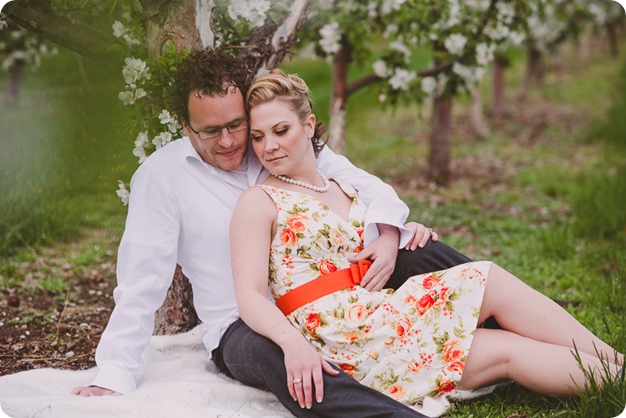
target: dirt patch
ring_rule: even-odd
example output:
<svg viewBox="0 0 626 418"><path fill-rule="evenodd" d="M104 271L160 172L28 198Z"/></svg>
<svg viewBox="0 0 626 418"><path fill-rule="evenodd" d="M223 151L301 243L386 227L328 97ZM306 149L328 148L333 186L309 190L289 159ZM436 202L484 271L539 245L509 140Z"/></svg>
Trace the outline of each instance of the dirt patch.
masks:
<svg viewBox="0 0 626 418"><path fill-rule="evenodd" d="M113 307L112 292L115 285L115 268L114 259L116 240L98 231L90 231L64 250L44 249L36 251L32 260L19 262L13 261L6 265L0 278L5 285L0 290L0 376L36 368L52 367L62 369L87 369L95 366L94 354L101 334L105 327ZM71 254L82 254L91 252L95 254L88 260L82 260L77 256L72 259Z"/></svg>

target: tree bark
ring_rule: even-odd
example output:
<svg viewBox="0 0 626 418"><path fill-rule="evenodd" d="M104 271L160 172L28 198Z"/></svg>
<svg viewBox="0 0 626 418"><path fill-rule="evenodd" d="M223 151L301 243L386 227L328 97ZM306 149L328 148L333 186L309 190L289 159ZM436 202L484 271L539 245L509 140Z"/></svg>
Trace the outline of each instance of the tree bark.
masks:
<svg viewBox="0 0 626 418"><path fill-rule="evenodd" d="M16 104L19 102L21 87L22 76L25 63L21 60L16 60L13 65L8 71L8 74L6 88L6 99L9 104Z"/></svg>
<svg viewBox="0 0 626 418"><path fill-rule="evenodd" d="M200 39L200 35L197 29L196 24L197 11L194 2L183 0L142 0L142 5L144 22L146 29L146 41L149 57L153 59L157 58L161 55L162 49L169 40L175 44L178 51L182 51L187 48L192 49L199 49L203 46Z"/></svg>
<svg viewBox="0 0 626 418"><path fill-rule="evenodd" d="M499 118L505 117L507 113L505 95L505 79L506 69L508 65L508 61L504 58L496 55L493 65L493 78L492 101L492 116Z"/></svg>
<svg viewBox="0 0 626 418"><path fill-rule="evenodd" d="M444 186L448 185L451 177L450 162L450 146L452 127L452 107L453 101L452 97L446 96L442 96L434 99L433 106L433 115L430 139L429 174L431 179L439 185Z"/></svg>
<svg viewBox="0 0 626 418"><path fill-rule="evenodd" d="M347 148L345 137L347 120L348 90L348 71L350 62L351 48L348 40L344 37L341 42L341 49L333 56L332 73L332 93L330 109L329 145L332 150L339 154L345 154Z"/></svg>
<svg viewBox="0 0 626 418"><path fill-rule="evenodd" d="M544 58L542 52L535 47L529 46L527 53L527 65L525 79L521 90L519 96L522 99L526 98L531 89L535 87L542 86L544 82L545 69L544 68Z"/></svg>
<svg viewBox="0 0 626 418"><path fill-rule="evenodd" d="M187 278L183 275L180 266L177 266L173 279L166 298L163 304L155 314L155 322L154 335L165 335L183 332L191 329L200 323L193 303L193 292L190 284Z"/></svg>
<svg viewBox="0 0 626 418"><path fill-rule="evenodd" d="M481 140L487 138L489 134L489 130L485 121L483 110L482 102L482 98L479 90L477 86L471 86L470 89L471 98L470 111L470 116L471 124L474 134L477 138Z"/></svg>
<svg viewBox="0 0 626 418"><path fill-rule="evenodd" d="M617 22L610 22L606 24L606 29L609 45L609 49L611 57L615 58L619 58L619 48L617 30Z"/></svg>

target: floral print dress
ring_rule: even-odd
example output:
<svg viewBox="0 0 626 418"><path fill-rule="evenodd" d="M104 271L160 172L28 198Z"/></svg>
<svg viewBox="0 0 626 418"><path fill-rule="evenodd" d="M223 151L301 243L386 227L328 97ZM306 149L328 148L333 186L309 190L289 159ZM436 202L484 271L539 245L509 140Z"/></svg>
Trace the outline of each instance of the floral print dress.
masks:
<svg viewBox="0 0 626 418"><path fill-rule="evenodd" d="M476 327L486 281L491 262L471 262L447 270L410 277L400 289L370 292L359 286L335 292L303 306L288 315L290 321L328 361L336 365L362 383L408 405L420 405L425 398L455 397L461 394L458 387ZM319 200L310 195L264 185L260 186L274 201L278 210L277 231L270 248L270 290L275 299L291 290L324 274L348 267L347 255L360 251L363 246L362 236L366 208L351 186L336 182L352 200L349 219L344 219Z"/></svg>

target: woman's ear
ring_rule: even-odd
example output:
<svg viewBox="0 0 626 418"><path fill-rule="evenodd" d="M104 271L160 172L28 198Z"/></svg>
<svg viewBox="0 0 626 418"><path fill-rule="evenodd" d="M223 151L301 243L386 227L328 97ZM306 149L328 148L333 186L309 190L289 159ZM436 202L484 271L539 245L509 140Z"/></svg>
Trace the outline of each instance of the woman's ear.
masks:
<svg viewBox="0 0 626 418"><path fill-rule="evenodd" d="M309 115L305 123L305 128L307 135L308 139L312 139L315 133L316 118L314 114L310 114L312 115Z"/></svg>

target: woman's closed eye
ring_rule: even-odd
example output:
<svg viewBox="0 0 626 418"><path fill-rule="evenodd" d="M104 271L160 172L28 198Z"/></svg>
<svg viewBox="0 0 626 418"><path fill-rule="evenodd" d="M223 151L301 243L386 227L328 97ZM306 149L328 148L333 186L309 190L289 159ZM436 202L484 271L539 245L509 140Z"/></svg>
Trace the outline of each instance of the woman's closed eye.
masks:
<svg viewBox="0 0 626 418"><path fill-rule="evenodd" d="M263 138L263 136L262 135L258 135L252 134L250 137L251 140L257 142L261 141Z"/></svg>
<svg viewBox="0 0 626 418"><path fill-rule="evenodd" d="M288 131L290 129L286 128L283 128L275 131L275 135L280 136L281 136L285 135Z"/></svg>

